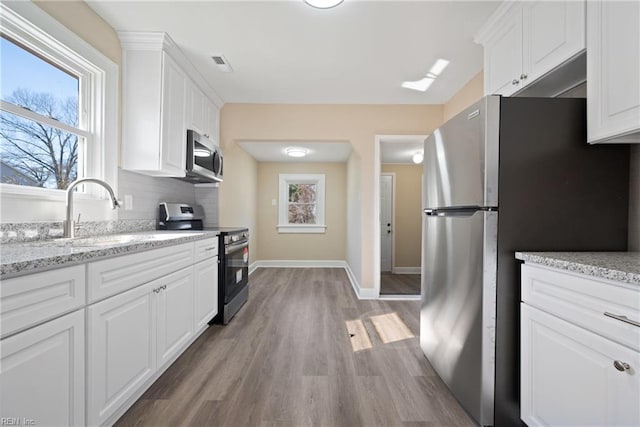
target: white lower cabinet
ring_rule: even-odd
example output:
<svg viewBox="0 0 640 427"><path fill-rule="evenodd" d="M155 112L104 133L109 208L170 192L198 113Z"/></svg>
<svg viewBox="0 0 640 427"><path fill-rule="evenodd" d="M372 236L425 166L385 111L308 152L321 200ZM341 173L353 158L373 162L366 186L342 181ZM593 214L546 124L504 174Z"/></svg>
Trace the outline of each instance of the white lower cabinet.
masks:
<svg viewBox="0 0 640 427"><path fill-rule="evenodd" d="M0 419L5 425L57 425L85 425L85 347L84 308L5 339L0 342Z"/></svg>
<svg viewBox="0 0 640 427"><path fill-rule="evenodd" d="M632 322L640 318L640 288L630 284L526 262L522 267L521 347L521 418L528 426L640 426L640 328Z"/></svg>
<svg viewBox="0 0 640 427"><path fill-rule="evenodd" d="M157 363L159 367L172 360L172 358L186 346L194 333L194 314L192 309L194 294L193 270L191 267L179 271L155 282L161 285L156 294L157 310L157 334L158 340Z"/></svg>
<svg viewBox="0 0 640 427"><path fill-rule="evenodd" d="M106 422L154 376L159 369L172 360L188 345L194 333L193 306L193 267L188 267L167 276L90 306L88 310L89 337L88 356L88 424L100 425Z"/></svg>
<svg viewBox="0 0 640 427"><path fill-rule="evenodd" d="M528 305L522 303L522 379L521 414L524 422L531 426L640 426L640 353Z"/></svg>
<svg viewBox="0 0 640 427"><path fill-rule="evenodd" d="M194 265L194 280L195 296L194 300L195 328L197 330L206 326L211 319L218 314L218 257L213 257Z"/></svg>
<svg viewBox="0 0 640 427"><path fill-rule="evenodd" d="M89 425L101 425L152 376L156 368L156 309L154 289L159 286L155 281L92 305L88 309L88 385L87 396Z"/></svg>

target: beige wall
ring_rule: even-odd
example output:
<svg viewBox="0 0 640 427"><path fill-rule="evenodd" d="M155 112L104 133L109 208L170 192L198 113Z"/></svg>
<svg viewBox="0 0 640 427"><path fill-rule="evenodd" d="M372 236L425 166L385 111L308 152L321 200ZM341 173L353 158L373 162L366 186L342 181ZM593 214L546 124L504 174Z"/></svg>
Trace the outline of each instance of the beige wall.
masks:
<svg viewBox="0 0 640 427"><path fill-rule="evenodd" d="M443 121L445 122L467 107L480 99L483 95L483 72L481 71L462 87L443 107Z"/></svg>
<svg viewBox="0 0 640 427"><path fill-rule="evenodd" d="M442 121L442 105L275 105L253 104L226 104L221 111L221 141L225 156L225 182L220 188L220 225L229 225L237 219L236 212L242 212L244 223L256 226L258 213L252 210L251 193L255 192L256 182L251 189L244 181L240 182L230 179L228 174L254 174L253 170L242 168L246 163L241 158L247 154L239 154L236 142L242 140L285 141L350 141L354 150L354 157L346 168L357 167L356 176L348 169L349 185L357 185L357 193L348 192L348 212L353 215L356 208L349 204L355 203L354 198L359 197L359 214L350 223L348 227L359 227L359 241L346 251L361 260L360 268L356 267L357 261L350 264L362 288L372 288L374 281L373 272L374 260L374 138L376 134L430 134ZM355 234L352 230L347 230L348 235ZM260 252L261 257L268 256Z"/></svg>
<svg viewBox="0 0 640 427"><path fill-rule="evenodd" d="M257 208L259 213L257 225L257 259L264 260L345 260L346 238L346 194L347 190L346 173L347 163L292 163L258 162L258 197ZM276 227L278 223L279 179L279 173L295 174L302 173L325 174L325 220L327 227L325 233L300 234L278 233ZM272 205L272 199L276 199L276 206Z"/></svg>
<svg viewBox="0 0 640 427"><path fill-rule="evenodd" d="M421 235L422 225L421 186L423 170L422 165L381 164L381 173L395 173L395 216L394 220L395 228L394 238L395 250L393 261L393 267L421 267Z"/></svg>
<svg viewBox="0 0 640 427"><path fill-rule="evenodd" d="M120 66L121 62L121 48L118 36L113 28L90 8L84 1L80 0L50 1L51 0L37 0L33 2L54 18L79 36L114 62Z"/></svg>

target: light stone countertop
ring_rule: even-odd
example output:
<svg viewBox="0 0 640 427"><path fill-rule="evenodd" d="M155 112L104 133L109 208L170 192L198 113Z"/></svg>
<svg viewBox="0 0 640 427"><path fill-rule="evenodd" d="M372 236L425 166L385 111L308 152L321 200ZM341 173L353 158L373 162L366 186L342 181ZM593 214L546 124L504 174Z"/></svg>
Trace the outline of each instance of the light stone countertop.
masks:
<svg viewBox="0 0 640 427"><path fill-rule="evenodd" d="M532 264L536 264L584 274L598 278L603 278L640 286L640 252L516 252L516 258Z"/></svg>
<svg viewBox="0 0 640 427"><path fill-rule="evenodd" d="M5 279L37 272L100 260L106 258L200 240L217 236L218 231L148 231L122 234L106 235L75 239L56 239L41 241L4 244L0 247L0 279Z"/></svg>

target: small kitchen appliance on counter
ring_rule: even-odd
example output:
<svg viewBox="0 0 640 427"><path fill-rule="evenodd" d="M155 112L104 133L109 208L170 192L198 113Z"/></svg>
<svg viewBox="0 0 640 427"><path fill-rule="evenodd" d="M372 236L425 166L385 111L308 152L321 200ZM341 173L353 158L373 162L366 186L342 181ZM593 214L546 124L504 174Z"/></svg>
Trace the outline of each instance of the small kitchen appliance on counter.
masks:
<svg viewBox="0 0 640 427"><path fill-rule="evenodd" d="M210 323L228 324L231 319L248 300L249 241L249 229L240 227L204 227L201 211L199 207L186 204L164 202L159 205L159 215L157 229L162 230L182 230L187 231L200 230L215 231L219 232L218 283L218 314Z"/></svg>

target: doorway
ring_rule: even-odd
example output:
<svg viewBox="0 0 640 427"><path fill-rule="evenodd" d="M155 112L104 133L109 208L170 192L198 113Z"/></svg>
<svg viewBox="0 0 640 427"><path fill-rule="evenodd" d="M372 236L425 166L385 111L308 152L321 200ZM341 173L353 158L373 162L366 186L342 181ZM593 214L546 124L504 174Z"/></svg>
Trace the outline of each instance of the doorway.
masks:
<svg viewBox="0 0 640 427"><path fill-rule="evenodd" d="M378 220L376 224L378 257L377 288L379 299L419 299L421 286L422 198L422 163L415 163L414 154L422 154L425 135L406 135L390 136L376 136L376 189L375 194Z"/></svg>

